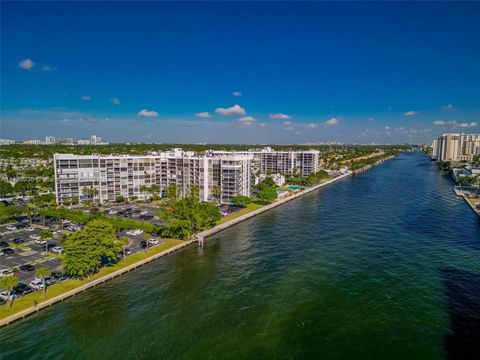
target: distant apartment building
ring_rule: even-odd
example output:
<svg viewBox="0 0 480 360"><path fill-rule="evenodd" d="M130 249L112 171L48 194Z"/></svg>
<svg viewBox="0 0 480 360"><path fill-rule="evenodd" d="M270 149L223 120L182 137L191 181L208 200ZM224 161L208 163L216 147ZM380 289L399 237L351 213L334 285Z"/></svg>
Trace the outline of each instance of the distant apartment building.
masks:
<svg viewBox="0 0 480 360"><path fill-rule="evenodd" d="M48 145L52 145L56 143L56 138L53 136L46 136L45 139L45 144Z"/></svg>
<svg viewBox="0 0 480 360"><path fill-rule="evenodd" d="M480 134L460 134L448 133L441 136L433 141L432 146L432 157L439 161L471 161L474 156L480 155Z"/></svg>
<svg viewBox="0 0 480 360"><path fill-rule="evenodd" d="M255 175L279 173L284 175L297 173L305 176L320 171L320 152L317 150L312 150L296 151L288 150L276 151L269 147L264 147L266 148L241 151L209 151L208 155L216 155L239 154L248 155L253 157L252 164L252 170Z"/></svg>
<svg viewBox="0 0 480 360"><path fill-rule="evenodd" d="M30 140L26 140L22 143L24 144L33 145L38 145L43 143L40 140L36 139L32 139Z"/></svg>
<svg viewBox="0 0 480 360"><path fill-rule="evenodd" d="M10 145L15 144L15 140L5 139L0 139L0 145Z"/></svg>
<svg viewBox="0 0 480 360"><path fill-rule="evenodd" d="M241 195L250 196L250 167L251 157L239 155L219 156L208 157L196 155L192 152L185 152L180 149L174 149L171 151L142 156L108 155L92 155L82 156L70 154L54 154L55 172L55 179L57 203L62 204L70 201L74 196L80 200L89 198L88 189L93 188L97 190L97 194L93 195L93 200L101 203L114 201L117 197L145 199L148 195L142 192L142 186L158 185L160 194L165 193L169 185L175 185L179 196L187 196L193 189L197 189L200 201L211 201L215 200L227 203L235 196ZM219 198L215 199L217 195L216 187L219 189Z"/></svg>

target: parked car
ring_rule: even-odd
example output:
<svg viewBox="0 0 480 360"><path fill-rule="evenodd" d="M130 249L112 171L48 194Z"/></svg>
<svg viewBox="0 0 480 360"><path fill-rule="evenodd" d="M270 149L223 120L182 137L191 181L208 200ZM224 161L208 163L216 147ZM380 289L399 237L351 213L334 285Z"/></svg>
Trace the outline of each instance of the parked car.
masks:
<svg viewBox="0 0 480 360"><path fill-rule="evenodd" d="M7 230L12 231L17 230L17 227L13 225L7 225L6 228Z"/></svg>
<svg viewBox="0 0 480 360"><path fill-rule="evenodd" d="M55 278L54 280L53 276L47 276L49 277L45 277L45 284L48 286L55 284Z"/></svg>
<svg viewBox="0 0 480 360"><path fill-rule="evenodd" d="M16 244L21 244L25 242L25 240L20 238L16 238L11 241Z"/></svg>
<svg viewBox="0 0 480 360"><path fill-rule="evenodd" d="M76 226L72 225L66 228L68 231L74 232L80 229Z"/></svg>
<svg viewBox="0 0 480 360"><path fill-rule="evenodd" d="M19 267L19 269L23 271L27 271L29 272L35 270L35 267L33 265L29 264L24 264Z"/></svg>
<svg viewBox="0 0 480 360"><path fill-rule="evenodd" d="M71 221L66 219L63 219L62 222L62 224L67 224L71 223Z"/></svg>
<svg viewBox="0 0 480 360"><path fill-rule="evenodd" d="M53 271L52 273L52 277L57 281L63 281L69 278L69 276L67 274L63 273L60 271Z"/></svg>
<svg viewBox="0 0 480 360"><path fill-rule="evenodd" d="M140 214L139 219L144 220L150 220L154 218L154 216L152 215L141 215Z"/></svg>
<svg viewBox="0 0 480 360"><path fill-rule="evenodd" d="M29 238L33 240L39 240L42 238L38 235L30 235Z"/></svg>
<svg viewBox="0 0 480 360"><path fill-rule="evenodd" d="M0 277L4 277L9 276L13 274L13 271L12 271L8 269L4 268L5 269L0 269Z"/></svg>
<svg viewBox="0 0 480 360"><path fill-rule="evenodd" d="M1 292L0 293L0 298L6 301L11 300L13 300L17 298L17 294L13 291L10 293L10 297L9 299L8 294L6 290Z"/></svg>
<svg viewBox="0 0 480 360"><path fill-rule="evenodd" d="M28 294L33 292L33 289L26 284L24 283L18 283L18 284L14 289L15 292L20 296L24 296Z"/></svg>
<svg viewBox="0 0 480 360"><path fill-rule="evenodd" d="M29 286L34 289L37 290L42 290L44 287L43 283L41 279L35 278L34 280L30 281Z"/></svg>
<svg viewBox="0 0 480 360"><path fill-rule="evenodd" d="M149 239L148 242L149 242L149 246L157 245L159 244L159 240L155 239Z"/></svg>
<svg viewBox="0 0 480 360"><path fill-rule="evenodd" d="M5 248L1 251L6 255L12 255L14 254L14 250L10 248Z"/></svg>
<svg viewBox="0 0 480 360"><path fill-rule="evenodd" d="M30 232L34 231L34 228L30 227L32 226L28 226L23 230Z"/></svg>
<svg viewBox="0 0 480 360"><path fill-rule="evenodd" d="M125 256L129 256L133 254L133 251L131 250L132 249L126 248L124 252L125 254Z"/></svg>
<svg viewBox="0 0 480 360"><path fill-rule="evenodd" d="M7 242L5 241L0 241L0 247L5 248L9 246Z"/></svg>
<svg viewBox="0 0 480 360"><path fill-rule="evenodd" d="M41 238L34 241L34 243L38 245L44 245L48 242L46 240L42 240Z"/></svg>
<svg viewBox="0 0 480 360"><path fill-rule="evenodd" d="M110 210L106 213L109 215L115 215L119 212L116 210Z"/></svg>
<svg viewBox="0 0 480 360"><path fill-rule="evenodd" d="M62 254L64 253L64 251L63 247L57 246L55 248L54 246L51 250L53 253Z"/></svg>
<svg viewBox="0 0 480 360"><path fill-rule="evenodd" d="M137 230L133 230L127 231L127 235L136 236L138 236L144 233L144 231L139 229L135 229Z"/></svg>

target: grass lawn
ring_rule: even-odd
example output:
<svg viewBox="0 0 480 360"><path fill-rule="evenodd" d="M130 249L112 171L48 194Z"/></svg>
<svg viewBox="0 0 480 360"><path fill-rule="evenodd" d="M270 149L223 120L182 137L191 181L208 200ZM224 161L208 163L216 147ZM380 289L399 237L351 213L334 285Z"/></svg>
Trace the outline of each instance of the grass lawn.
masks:
<svg viewBox="0 0 480 360"><path fill-rule="evenodd" d="M233 219L258 209L264 206L265 205L261 205L252 203L248 205L243 209L239 211L226 216L221 219L218 224L222 224Z"/></svg>
<svg viewBox="0 0 480 360"><path fill-rule="evenodd" d="M148 257L152 256L169 249L176 245L180 244L184 241L171 239L167 239L157 246L151 247L148 251L148 255L143 252L135 254L126 258L125 263L121 261L111 266L104 267L90 279L71 279L49 287L46 294L40 291L36 291L14 301L12 308L8 310L8 304L0 306L0 319L7 317L32 306L35 300L39 303L52 298L68 291L72 290L93 280L95 280L112 273L122 268L135 263Z"/></svg>

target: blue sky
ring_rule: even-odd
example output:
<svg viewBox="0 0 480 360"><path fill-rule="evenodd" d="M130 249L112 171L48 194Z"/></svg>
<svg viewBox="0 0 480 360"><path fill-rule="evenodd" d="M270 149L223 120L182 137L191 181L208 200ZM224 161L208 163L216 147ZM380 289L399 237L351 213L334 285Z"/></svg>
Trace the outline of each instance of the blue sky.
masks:
<svg viewBox="0 0 480 360"><path fill-rule="evenodd" d="M1 2L1 138L28 139L49 135L82 138L94 133L109 141L244 143L300 143L330 141L361 143L425 142L442 132L479 132L480 117L480 3L382 3L378 2L364 3L251 3L213 2L209 3L109 2Z"/></svg>

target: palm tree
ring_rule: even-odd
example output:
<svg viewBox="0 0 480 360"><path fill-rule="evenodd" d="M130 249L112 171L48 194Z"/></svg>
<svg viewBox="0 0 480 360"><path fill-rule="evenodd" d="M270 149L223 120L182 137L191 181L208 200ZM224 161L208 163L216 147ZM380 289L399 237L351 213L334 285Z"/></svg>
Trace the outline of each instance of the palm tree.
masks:
<svg viewBox="0 0 480 360"><path fill-rule="evenodd" d="M148 186L144 185L141 185L139 189L140 191L143 195L149 191L149 190Z"/></svg>
<svg viewBox="0 0 480 360"><path fill-rule="evenodd" d="M145 247L145 253L148 254L148 251L149 241L151 237L151 235L147 233L144 233L143 238L144 239L146 244Z"/></svg>
<svg viewBox="0 0 480 360"><path fill-rule="evenodd" d="M9 303L9 309L12 307L13 303L13 299L10 298L12 290L18 283L18 278L14 276L10 275L12 276L7 276L0 279L0 288L5 288L7 291L7 300Z"/></svg>
<svg viewBox="0 0 480 360"><path fill-rule="evenodd" d="M45 251L48 252L48 240L54 239L53 238L53 232L50 230L44 230L39 233L41 239L44 240L45 240Z"/></svg>
<svg viewBox="0 0 480 360"><path fill-rule="evenodd" d="M212 193L217 203L220 202L221 198L222 191L220 186L216 186L212 189Z"/></svg>
<svg viewBox="0 0 480 360"><path fill-rule="evenodd" d="M47 267L40 267L42 268L38 268L35 273L35 276L41 279L42 281L43 287L43 291L44 295L46 293L46 289L45 278L51 275L52 271Z"/></svg>
<svg viewBox="0 0 480 360"><path fill-rule="evenodd" d="M33 221L33 217L38 213L38 211L37 207L33 204L29 204L26 209L26 214L30 221L30 225L32 225Z"/></svg>
<svg viewBox="0 0 480 360"><path fill-rule="evenodd" d="M124 263L125 263L125 258L126 246L128 245L129 241L129 239L125 236L123 236L118 239L118 243L122 246L123 250L123 254L122 258Z"/></svg>

